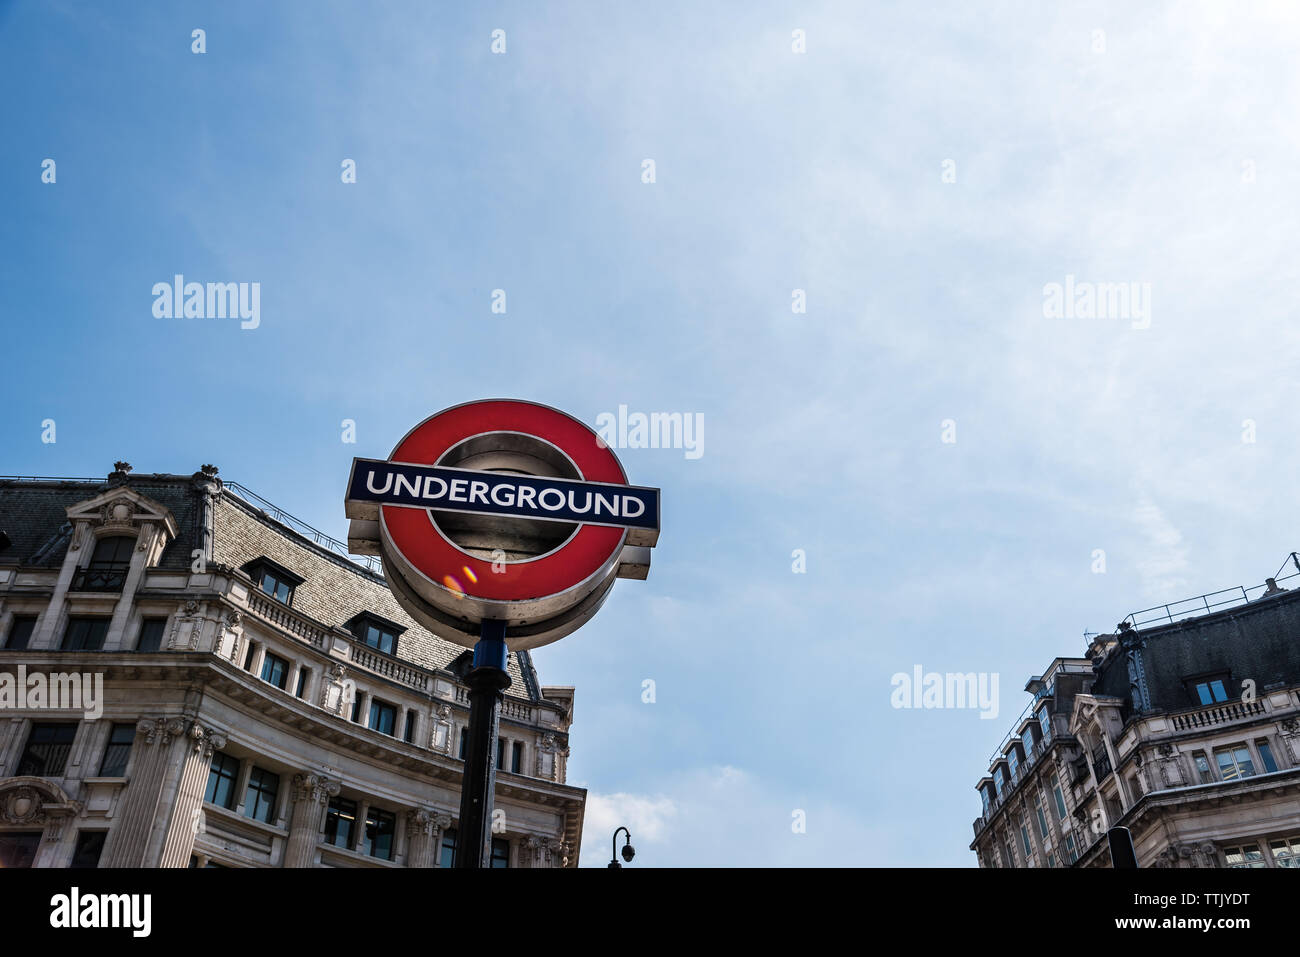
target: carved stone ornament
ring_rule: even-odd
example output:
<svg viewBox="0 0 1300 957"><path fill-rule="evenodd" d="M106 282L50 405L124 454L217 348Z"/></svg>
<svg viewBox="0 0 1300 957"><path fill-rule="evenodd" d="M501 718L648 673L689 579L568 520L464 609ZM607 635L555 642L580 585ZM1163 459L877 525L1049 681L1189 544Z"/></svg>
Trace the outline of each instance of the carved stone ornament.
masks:
<svg viewBox="0 0 1300 957"><path fill-rule="evenodd" d="M7 824L20 825L43 823L44 819L42 795L34 788L29 786L20 786L9 791L0 803L0 820Z"/></svg>
<svg viewBox="0 0 1300 957"><path fill-rule="evenodd" d="M193 749L195 753L201 753L204 759L210 759L214 751L224 748L227 743L227 737L224 732L202 726L199 722L195 721L190 730L190 736L193 742Z"/></svg>
<svg viewBox="0 0 1300 957"><path fill-rule="evenodd" d="M145 737L146 744L151 745L159 743L165 746L185 731L185 721L181 718L142 718L137 723L137 733Z"/></svg>
<svg viewBox="0 0 1300 957"><path fill-rule="evenodd" d="M341 782L330 778L325 775L313 772L295 774L293 781L293 798L295 802L305 800L317 804L325 804L330 797L337 796L341 789Z"/></svg>

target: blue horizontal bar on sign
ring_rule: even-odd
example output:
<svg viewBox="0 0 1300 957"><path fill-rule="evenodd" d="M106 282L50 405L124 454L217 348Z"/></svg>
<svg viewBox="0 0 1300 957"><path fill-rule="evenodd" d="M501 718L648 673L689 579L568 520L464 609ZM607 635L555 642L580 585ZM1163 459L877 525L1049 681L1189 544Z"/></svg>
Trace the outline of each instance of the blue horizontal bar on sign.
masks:
<svg viewBox="0 0 1300 957"><path fill-rule="evenodd" d="M659 530L659 489L635 486L513 474L355 458L346 499L350 502L413 507L513 517L653 530Z"/></svg>

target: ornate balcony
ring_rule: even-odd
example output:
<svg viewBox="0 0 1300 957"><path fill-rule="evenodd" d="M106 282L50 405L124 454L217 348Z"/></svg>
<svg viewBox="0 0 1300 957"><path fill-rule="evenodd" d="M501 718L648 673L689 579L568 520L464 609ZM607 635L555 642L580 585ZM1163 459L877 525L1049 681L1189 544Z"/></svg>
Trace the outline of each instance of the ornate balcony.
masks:
<svg viewBox="0 0 1300 957"><path fill-rule="evenodd" d="M92 567L77 569L69 589L74 592L121 592L124 587L129 569L128 566L111 566L98 568Z"/></svg>

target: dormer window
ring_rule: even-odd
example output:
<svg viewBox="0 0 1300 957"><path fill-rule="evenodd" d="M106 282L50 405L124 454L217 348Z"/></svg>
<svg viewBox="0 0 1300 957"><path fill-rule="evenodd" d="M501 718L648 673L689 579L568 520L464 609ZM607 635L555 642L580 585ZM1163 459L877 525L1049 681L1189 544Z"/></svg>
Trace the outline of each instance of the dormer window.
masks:
<svg viewBox="0 0 1300 957"><path fill-rule="evenodd" d="M71 586L73 591L117 592L123 590L129 570L132 552L137 540L133 537L121 536L111 536L99 539L95 546L89 564L78 572Z"/></svg>
<svg viewBox="0 0 1300 957"><path fill-rule="evenodd" d="M1228 701L1229 695L1227 688L1231 686L1230 676L1226 673L1212 673L1185 678L1184 683L1194 702L1202 706L1207 706Z"/></svg>
<svg viewBox="0 0 1300 957"><path fill-rule="evenodd" d="M285 605L291 605L294 590L306 579L267 558L263 557L246 564L244 568L262 592Z"/></svg>
<svg viewBox="0 0 1300 957"><path fill-rule="evenodd" d="M388 655L395 655L398 637L406 628L393 622L368 612L362 612L349 621L346 625L358 639L368 646Z"/></svg>

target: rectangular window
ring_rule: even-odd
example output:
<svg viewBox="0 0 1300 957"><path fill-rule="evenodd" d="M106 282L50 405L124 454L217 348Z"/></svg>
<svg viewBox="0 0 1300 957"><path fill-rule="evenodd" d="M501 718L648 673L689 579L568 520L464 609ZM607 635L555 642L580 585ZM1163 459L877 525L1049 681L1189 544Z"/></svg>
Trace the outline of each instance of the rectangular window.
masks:
<svg viewBox="0 0 1300 957"><path fill-rule="evenodd" d="M286 685L289 667L288 661L268 652L264 656L261 674L261 679L271 684L279 689L284 690Z"/></svg>
<svg viewBox="0 0 1300 957"><path fill-rule="evenodd" d="M523 743L517 741L512 743L511 771L514 773L521 773L522 769L523 755Z"/></svg>
<svg viewBox="0 0 1300 957"><path fill-rule="evenodd" d="M1019 767L1019 763L1015 747L1012 747L1007 756L1008 760L1011 781L1015 783L1017 774Z"/></svg>
<svg viewBox="0 0 1300 957"><path fill-rule="evenodd" d="M351 721L355 723L359 723L361 719L361 713L362 701L361 696L358 692L354 698L351 713Z"/></svg>
<svg viewBox="0 0 1300 957"><path fill-rule="evenodd" d="M1300 835L1291 837L1270 841L1270 849L1275 865L1279 867L1300 868Z"/></svg>
<svg viewBox="0 0 1300 957"><path fill-rule="evenodd" d="M304 696L306 685L310 670L300 666L295 693L295 697L300 698Z"/></svg>
<svg viewBox="0 0 1300 957"><path fill-rule="evenodd" d="M245 800L245 813L248 818L270 824L274 813L279 783L279 776L263 769L254 766L250 773Z"/></svg>
<svg viewBox="0 0 1300 957"><path fill-rule="evenodd" d="M163 618L147 618L142 621L136 648L137 652L156 652L160 650L167 620Z"/></svg>
<svg viewBox="0 0 1300 957"><path fill-rule="evenodd" d="M1032 851L1028 829L1023 823L1020 826L1020 832L1022 839L1022 843L1024 850L1027 864L1032 856Z"/></svg>
<svg viewBox="0 0 1300 957"><path fill-rule="evenodd" d="M243 665L243 670L251 673L256 653L257 647L255 643L250 641L247 646L245 658Z"/></svg>
<svg viewBox="0 0 1300 957"><path fill-rule="evenodd" d="M1051 726L1049 709L1045 706L1039 713L1039 717L1042 734L1042 739L1045 743L1051 739Z"/></svg>
<svg viewBox="0 0 1300 957"><path fill-rule="evenodd" d="M268 595L285 604L290 604L293 587L287 582L281 580L268 571L263 571L259 584L260 589Z"/></svg>
<svg viewBox="0 0 1300 957"><path fill-rule="evenodd" d="M234 806L236 780L239 772L239 761L235 758L218 751L213 754L210 766L210 773L205 792L204 801L230 810Z"/></svg>
<svg viewBox="0 0 1300 957"><path fill-rule="evenodd" d="M1072 835L1066 835L1065 840L1065 846L1068 856L1070 865L1074 863L1078 860L1078 854L1074 836Z"/></svg>
<svg viewBox="0 0 1300 957"><path fill-rule="evenodd" d="M1278 767L1271 752L1271 749L1266 739L1258 739L1256 742L1256 747L1266 774L1278 771Z"/></svg>
<svg viewBox="0 0 1300 957"><path fill-rule="evenodd" d="M371 700L369 727L374 730L387 735L394 735L396 723L396 706L377 700Z"/></svg>
<svg viewBox="0 0 1300 957"><path fill-rule="evenodd" d="M77 729L76 723L38 723L32 725L25 749L17 769L17 776L58 777L63 775Z"/></svg>
<svg viewBox="0 0 1300 957"><path fill-rule="evenodd" d="M1194 687L1200 704L1206 705L1228 701L1224 679L1216 678L1197 682Z"/></svg>
<svg viewBox="0 0 1300 957"><path fill-rule="evenodd" d="M408 711L406 717L403 738L406 743L413 743L415 739L417 716L415 711Z"/></svg>
<svg viewBox="0 0 1300 957"><path fill-rule="evenodd" d="M41 831L33 832L0 832L0 869L23 869L32 867L38 850L42 835Z"/></svg>
<svg viewBox="0 0 1300 957"><path fill-rule="evenodd" d="M1040 833L1040 837L1046 840L1048 836L1048 827L1046 817L1044 813L1041 798L1035 796L1035 809L1036 817Z"/></svg>
<svg viewBox="0 0 1300 957"><path fill-rule="evenodd" d="M1007 867L1016 867L1012 843L1009 839L1005 842L1004 849L1004 853Z"/></svg>
<svg viewBox="0 0 1300 957"><path fill-rule="evenodd" d="M1193 758L1197 771L1200 783L1211 783L1216 779L1204 752L1193 752Z"/></svg>
<svg viewBox="0 0 1300 957"><path fill-rule="evenodd" d="M37 616L14 616L5 645L6 650L23 650L27 649L37 621Z"/></svg>
<svg viewBox="0 0 1300 957"><path fill-rule="evenodd" d="M97 868L108 831L82 831L78 833L70 868Z"/></svg>
<svg viewBox="0 0 1300 957"><path fill-rule="evenodd" d="M505 738L497 737L496 760L496 767L499 771L504 768L505 747L506 743Z"/></svg>
<svg viewBox="0 0 1300 957"><path fill-rule="evenodd" d="M101 617L75 617L69 619L61 650L101 650L111 619Z"/></svg>
<svg viewBox="0 0 1300 957"><path fill-rule="evenodd" d="M439 866L442 868L453 868L457 840L457 830L454 828L446 828L443 833Z"/></svg>
<svg viewBox="0 0 1300 957"><path fill-rule="evenodd" d="M391 655L395 653L396 637L392 632L378 627L373 624L367 623L364 630L363 641L368 645L384 653Z"/></svg>
<svg viewBox="0 0 1300 957"><path fill-rule="evenodd" d="M396 816L392 813L372 808L367 815L363 843L363 852L370 856L385 860L391 860L393 851L393 839L395 832Z"/></svg>
<svg viewBox="0 0 1300 957"><path fill-rule="evenodd" d="M343 798L335 797L330 800L327 811L325 827L325 842L338 847L350 848L352 843L357 809L357 802Z"/></svg>
<svg viewBox="0 0 1300 957"><path fill-rule="evenodd" d="M1058 820L1064 820L1067 815L1067 811L1059 781L1058 775L1054 774L1051 777L1051 784L1054 801L1058 815Z"/></svg>
<svg viewBox="0 0 1300 957"><path fill-rule="evenodd" d="M500 838L493 838L491 844L491 849L490 868L495 869L509 868L509 862L510 846L508 840Z"/></svg>
<svg viewBox="0 0 1300 957"><path fill-rule="evenodd" d="M100 777L121 777L125 775L136 731L135 726L130 724L113 724L108 742L104 752L99 771Z"/></svg>
<svg viewBox="0 0 1300 957"><path fill-rule="evenodd" d="M460 732L459 747L459 758L464 761L467 751L468 729L467 727L462 727Z"/></svg>
<svg viewBox="0 0 1300 957"><path fill-rule="evenodd" d="M1225 866L1229 868L1263 868L1267 865L1257 844L1236 847L1224 847Z"/></svg>
<svg viewBox="0 0 1300 957"><path fill-rule="evenodd" d="M1214 755L1219 768L1221 780L1226 781L1254 776L1256 772L1248 750L1244 745L1237 745L1225 749L1215 750Z"/></svg>

